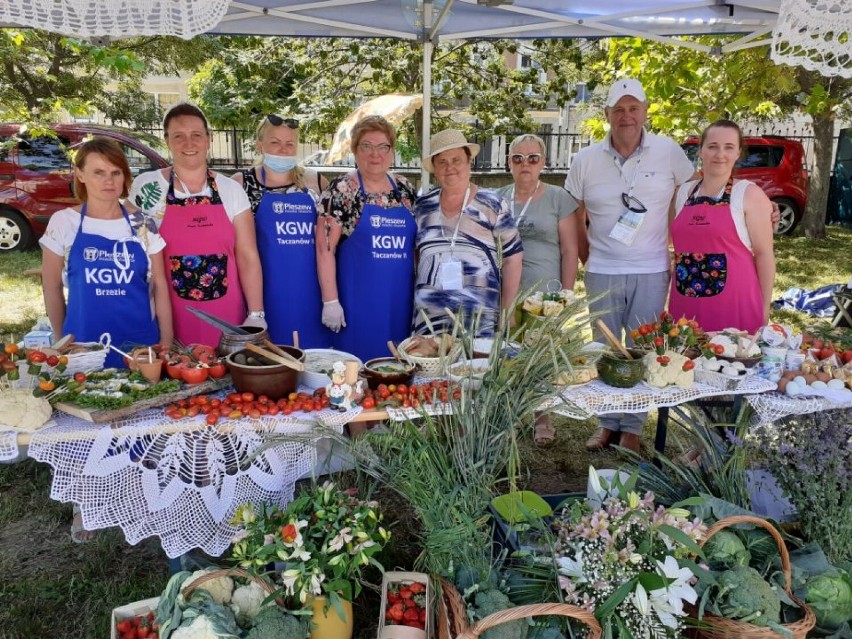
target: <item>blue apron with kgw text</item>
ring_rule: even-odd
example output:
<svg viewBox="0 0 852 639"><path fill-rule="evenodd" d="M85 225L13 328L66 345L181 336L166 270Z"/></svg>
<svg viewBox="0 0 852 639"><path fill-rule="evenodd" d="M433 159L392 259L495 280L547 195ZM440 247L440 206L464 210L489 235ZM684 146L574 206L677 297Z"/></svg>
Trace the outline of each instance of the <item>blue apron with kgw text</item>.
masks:
<svg viewBox="0 0 852 639"><path fill-rule="evenodd" d="M123 350L134 345L153 345L159 342L159 331L156 319L152 318L148 278L150 262L146 251L133 229L125 208L120 207L130 229L131 236L120 240L114 240L82 231L87 209L85 203L81 210L79 228L68 255L67 268L68 298L63 334L73 334L78 342L98 341L103 332L110 333L112 343ZM124 363L121 355L110 350L105 363L106 367L123 367Z"/></svg>
<svg viewBox="0 0 852 639"><path fill-rule="evenodd" d="M411 210L401 205L388 209L374 204L365 204L353 233L341 244L337 252L336 264L339 301L343 307L346 326L335 335L335 348L354 354L363 361L378 357L390 355L386 341L391 340L397 343L410 335L414 282L414 241L416 226ZM359 172L358 176L363 202L368 201ZM394 181L388 176L390 184L399 197Z"/></svg>
<svg viewBox="0 0 852 639"><path fill-rule="evenodd" d="M317 214L315 201L308 192L276 193L265 189L255 215L257 243L263 275L264 308L271 340L277 344L293 344L293 330L298 331L300 348L329 348L332 343L332 332L321 323L322 301L316 266L315 229ZM265 185L265 175L262 170L261 179Z"/></svg>

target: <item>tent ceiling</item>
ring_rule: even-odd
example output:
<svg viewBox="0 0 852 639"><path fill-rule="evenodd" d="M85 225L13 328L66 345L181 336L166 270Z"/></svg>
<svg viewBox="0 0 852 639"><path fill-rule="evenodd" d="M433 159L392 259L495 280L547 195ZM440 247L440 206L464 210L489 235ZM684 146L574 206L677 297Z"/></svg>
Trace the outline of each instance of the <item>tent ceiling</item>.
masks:
<svg viewBox="0 0 852 639"><path fill-rule="evenodd" d="M781 0L695 0L515 0L511 3L501 3L497 0L479 0L435 0L432 10L434 28L424 28L423 0L321 0L310 2L295 0L232 0L228 13L211 33L327 37L391 37L403 39L422 39L425 33L433 37L433 41L473 38L589 38L623 35L631 35L658 40L680 35L718 34L740 34L752 40L771 31L777 19Z"/></svg>

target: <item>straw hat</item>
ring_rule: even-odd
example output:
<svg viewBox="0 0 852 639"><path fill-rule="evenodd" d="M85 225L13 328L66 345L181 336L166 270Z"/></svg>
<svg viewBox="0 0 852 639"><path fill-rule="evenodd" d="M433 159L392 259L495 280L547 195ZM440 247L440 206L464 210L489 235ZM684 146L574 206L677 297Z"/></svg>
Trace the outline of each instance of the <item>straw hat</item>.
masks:
<svg viewBox="0 0 852 639"><path fill-rule="evenodd" d="M433 135L430 140L430 156L424 157L422 163L424 168L431 173L434 172L432 158L441 153L448 150L465 147L469 149L471 156L476 156L480 149L480 145L473 143L469 143L466 139L462 131L455 129L446 129Z"/></svg>

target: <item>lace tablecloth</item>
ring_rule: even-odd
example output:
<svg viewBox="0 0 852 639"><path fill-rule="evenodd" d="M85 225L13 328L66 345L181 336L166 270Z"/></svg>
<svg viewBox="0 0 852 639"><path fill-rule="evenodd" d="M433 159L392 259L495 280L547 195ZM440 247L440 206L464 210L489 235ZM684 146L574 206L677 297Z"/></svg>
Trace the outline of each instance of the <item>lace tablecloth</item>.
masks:
<svg viewBox="0 0 852 639"><path fill-rule="evenodd" d="M50 497L59 501L79 503L86 530L118 526L132 545L147 537L158 536L168 557L177 557L196 547L211 555L220 555L228 546L236 530L229 522L238 506L246 502L286 503L293 498L295 480L314 469L316 461L316 441L323 436L312 415L266 417L259 420L225 420L210 428L202 419L171 421L158 409L107 426L94 424L56 412L56 425L33 434L28 454L35 459L50 464L54 471ZM252 459L251 455L270 433L292 435L293 439L276 445ZM341 433L343 420L331 418L325 424Z"/></svg>
<svg viewBox="0 0 852 639"><path fill-rule="evenodd" d="M20 453L17 440L18 432L5 429L0 423L0 462L6 462L15 460L19 457Z"/></svg>
<svg viewBox="0 0 852 639"><path fill-rule="evenodd" d="M573 419L587 419L595 415L614 413L639 413L662 407L669 407L707 397L730 395L748 395L766 392L775 389L775 384L757 376L749 376L734 390L723 390L716 387L697 382L690 388L675 387L653 388L642 382L631 388L614 388L597 379L582 385L568 386L561 391L559 397L555 398L555 412Z"/></svg>
<svg viewBox="0 0 852 639"><path fill-rule="evenodd" d="M836 402L820 396L792 397L776 392L772 392L756 395L748 395L746 399L755 412L751 423L762 423L773 422L792 415L801 415L830 410L843 409L848 410L852 409L852 400L841 402Z"/></svg>

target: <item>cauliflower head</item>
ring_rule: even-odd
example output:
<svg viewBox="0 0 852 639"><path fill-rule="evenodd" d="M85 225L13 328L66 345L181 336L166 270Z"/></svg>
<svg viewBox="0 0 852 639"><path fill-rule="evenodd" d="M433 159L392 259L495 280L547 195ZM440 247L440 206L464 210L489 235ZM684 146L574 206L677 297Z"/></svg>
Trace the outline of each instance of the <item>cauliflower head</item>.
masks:
<svg viewBox="0 0 852 639"><path fill-rule="evenodd" d="M189 625L178 627L171 635L171 639L218 639L219 635L216 633L213 625L208 618L203 615L199 615Z"/></svg>
<svg viewBox="0 0 852 639"><path fill-rule="evenodd" d="M197 588L206 590L217 603L224 605L230 603L234 587L233 579L227 576L221 576L214 579L206 581ZM185 585L193 583L196 579L205 575L216 569L209 570L201 570L193 572L191 576L186 580Z"/></svg>
<svg viewBox="0 0 852 639"><path fill-rule="evenodd" d="M52 407L46 399L34 397L30 389L14 389L0 392L0 423L13 428L30 432L41 428L50 418L52 414Z"/></svg>
<svg viewBox="0 0 852 639"><path fill-rule="evenodd" d="M267 592L259 585L256 582L252 581L246 585L242 585L238 587L233 591L230 604L231 609L233 610L238 624L242 627L249 627L261 609L263 600L268 596Z"/></svg>

